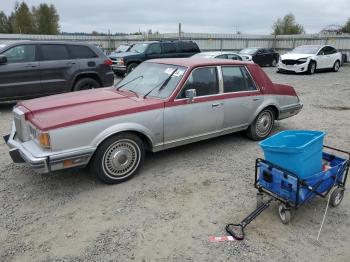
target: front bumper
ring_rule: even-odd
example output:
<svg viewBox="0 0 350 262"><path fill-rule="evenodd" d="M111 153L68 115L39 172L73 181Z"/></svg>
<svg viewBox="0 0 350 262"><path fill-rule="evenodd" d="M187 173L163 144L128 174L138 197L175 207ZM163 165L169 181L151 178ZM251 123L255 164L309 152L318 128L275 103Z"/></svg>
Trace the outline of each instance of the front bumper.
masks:
<svg viewBox="0 0 350 262"><path fill-rule="evenodd" d="M6 143L9 147L9 153L11 158L14 163L25 163L29 164L32 169L36 172L42 174L49 173L53 171L74 167L81 166L86 166L89 162L95 150L96 149L90 148L84 148L61 152L40 152L40 156L36 155L27 148L24 144L29 142L21 142L16 136L16 132L15 127L13 124L11 134L6 135L3 137ZM37 150L33 150L33 151L37 153Z"/></svg>
<svg viewBox="0 0 350 262"><path fill-rule="evenodd" d="M307 71L308 69L308 62L302 63L304 64L287 65L284 64L280 61L278 64L277 70L280 72L287 72L302 73Z"/></svg>
<svg viewBox="0 0 350 262"><path fill-rule="evenodd" d="M122 73L126 73L127 69L128 68L124 65L120 65L116 64L113 62L112 67L113 71Z"/></svg>

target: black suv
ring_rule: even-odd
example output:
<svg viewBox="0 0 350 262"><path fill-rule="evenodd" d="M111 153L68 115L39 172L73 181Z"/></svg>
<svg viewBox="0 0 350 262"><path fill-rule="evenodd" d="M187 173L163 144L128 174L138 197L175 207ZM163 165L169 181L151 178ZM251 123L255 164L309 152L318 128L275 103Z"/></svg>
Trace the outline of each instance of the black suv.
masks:
<svg viewBox="0 0 350 262"><path fill-rule="evenodd" d="M189 57L195 54L200 52L198 45L192 41L147 41L145 42L137 43L131 48L129 52L119 53L114 54L109 57L113 63L112 67L114 72L118 75L122 75L131 71L139 64L146 60L158 58L174 58Z"/></svg>
<svg viewBox="0 0 350 262"><path fill-rule="evenodd" d="M114 77L113 72L111 68L112 62L101 50L92 44L69 42L39 41L17 41L9 43L0 44L0 101L4 101L24 99L66 92L75 91L113 85Z"/></svg>

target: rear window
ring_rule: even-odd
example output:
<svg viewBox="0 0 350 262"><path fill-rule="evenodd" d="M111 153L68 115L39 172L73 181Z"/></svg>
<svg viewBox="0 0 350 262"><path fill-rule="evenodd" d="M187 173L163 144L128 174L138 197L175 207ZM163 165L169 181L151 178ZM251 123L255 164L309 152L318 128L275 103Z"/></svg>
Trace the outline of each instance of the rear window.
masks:
<svg viewBox="0 0 350 262"><path fill-rule="evenodd" d="M56 60L65 60L70 59L70 57L67 49L65 45L57 45L53 44L51 45L41 45L41 60L47 61Z"/></svg>
<svg viewBox="0 0 350 262"><path fill-rule="evenodd" d="M199 50L198 45L193 42L179 42L180 48L182 53L183 52L198 52Z"/></svg>
<svg viewBox="0 0 350 262"><path fill-rule="evenodd" d="M84 59L84 58L88 59L89 58L94 58L98 56L90 49L90 48L86 46L72 45L68 45L68 47L69 51L73 58L80 59Z"/></svg>

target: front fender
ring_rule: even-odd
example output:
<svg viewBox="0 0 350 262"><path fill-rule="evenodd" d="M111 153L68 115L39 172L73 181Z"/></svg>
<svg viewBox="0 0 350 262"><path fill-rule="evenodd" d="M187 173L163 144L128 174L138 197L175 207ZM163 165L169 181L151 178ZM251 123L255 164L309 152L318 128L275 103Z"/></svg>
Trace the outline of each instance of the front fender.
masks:
<svg viewBox="0 0 350 262"><path fill-rule="evenodd" d="M90 145L96 148L106 139L111 136L118 133L123 132L138 132L146 136L151 144L152 147L154 144L155 138L151 131L149 129L142 125L135 123L132 122L128 123L122 123L114 125L104 130L95 137Z"/></svg>

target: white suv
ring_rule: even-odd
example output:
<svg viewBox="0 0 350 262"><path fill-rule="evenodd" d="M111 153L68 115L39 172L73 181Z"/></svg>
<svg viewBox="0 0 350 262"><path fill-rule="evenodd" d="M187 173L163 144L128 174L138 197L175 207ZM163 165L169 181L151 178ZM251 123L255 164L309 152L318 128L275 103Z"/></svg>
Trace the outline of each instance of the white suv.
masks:
<svg viewBox="0 0 350 262"><path fill-rule="evenodd" d="M291 72L300 73L307 72L312 75L316 70L331 69L336 72L338 71L341 65L342 55L341 53L337 51L334 47L326 45L304 45L300 46L285 54L280 56L278 67L278 72Z"/></svg>

